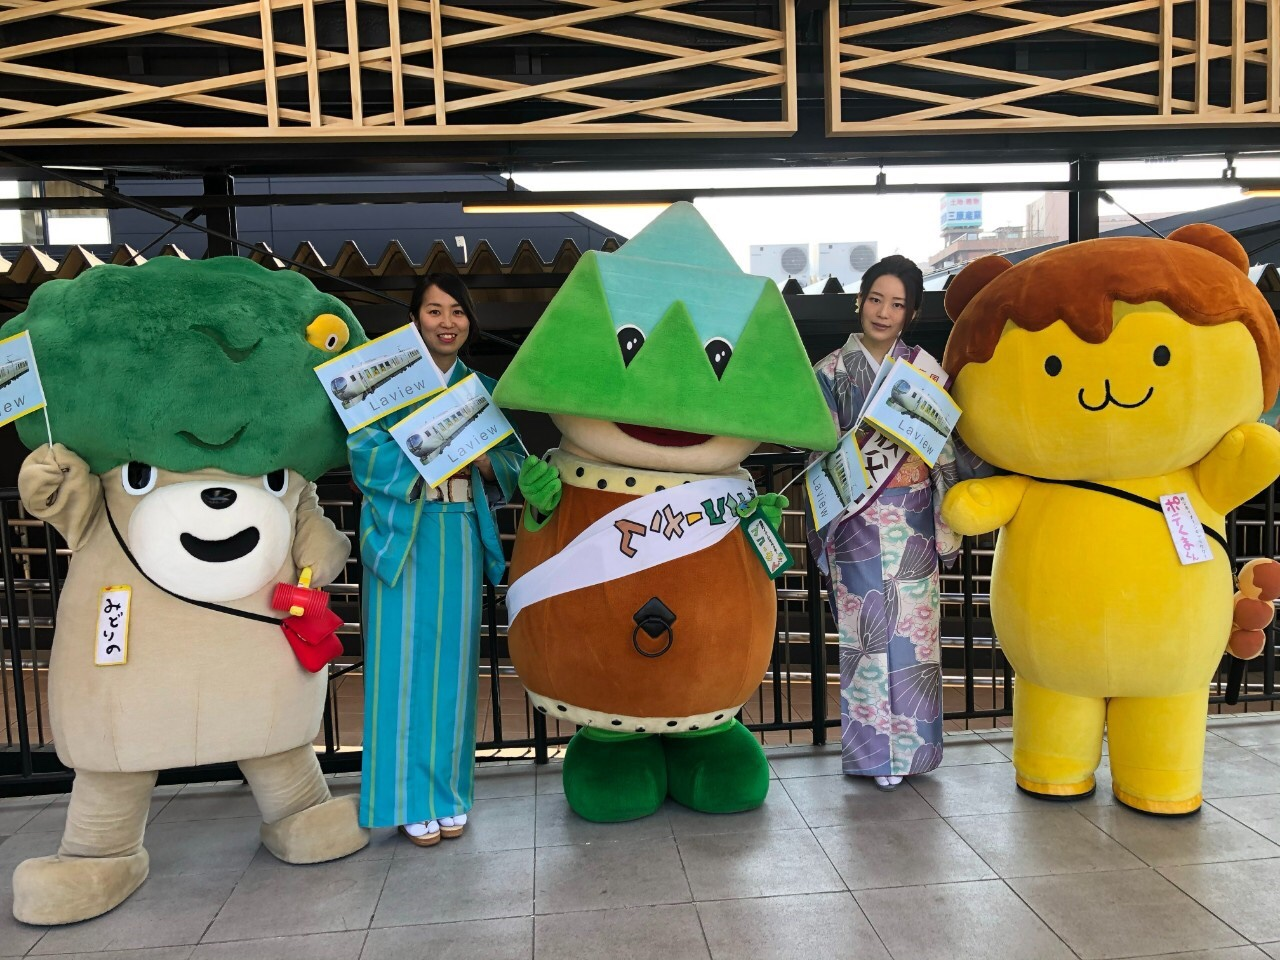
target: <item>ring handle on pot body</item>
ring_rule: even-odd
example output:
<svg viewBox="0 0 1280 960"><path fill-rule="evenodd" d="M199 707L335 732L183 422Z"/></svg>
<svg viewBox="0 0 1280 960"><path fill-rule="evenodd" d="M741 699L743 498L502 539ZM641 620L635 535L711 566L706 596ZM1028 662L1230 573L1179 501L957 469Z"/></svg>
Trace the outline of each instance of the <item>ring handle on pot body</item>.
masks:
<svg viewBox="0 0 1280 960"><path fill-rule="evenodd" d="M632 634L632 644L637 653L646 658L654 659L663 655L669 651L674 641L674 623L677 616L656 595L640 607L632 617L636 624ZM640 643L639 634L642 629L650 638L657 639L665 632L666 640L662 648L655 652L646 650Z"/></svg>

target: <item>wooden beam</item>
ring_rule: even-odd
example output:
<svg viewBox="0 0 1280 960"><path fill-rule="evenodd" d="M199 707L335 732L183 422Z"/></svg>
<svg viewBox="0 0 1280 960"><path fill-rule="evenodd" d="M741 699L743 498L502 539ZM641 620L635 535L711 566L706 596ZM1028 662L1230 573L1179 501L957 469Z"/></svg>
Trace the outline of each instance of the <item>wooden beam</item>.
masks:
<svg viewBox="0 0 1280 960"><path fill-rule="evenodd" d="M877 56L842 65L842 73L895 63L908 56L928 56L1018 39L1065 28L1073 24L1130 14L1153 8L1160 0L1138 0L1134 2L1060 16L1046 16L1033 22L998 30L940 41L900 51L884 52Z"/></svg>
<svg viewBox="0 0 1280 960"><path fill-rule="evenodd" d="M1280 114L1280 0L1267 0L1267 37L1268 41L1267 89L1268 111L1273 114Z"/></svg>
<svg viewBox="0 0 1280 960"><path fill-rule="evenodd" d="M710 51L691 56L607 71L578 77L572 77L540 84L524 86L518 91L498 92L453 101L447 104L447 111L452 112L489 106L537 96L547 93L606 84L637 77L647 77L713 63L732 57L751 56L776 49L776 42L771 41L733 48L725 51Z"/></svg>
<svg viewBox="0 0 1280 960"><path fill-rule="evenodd" d="M618 102L615 106L576 113L570 116L533 121L525 125L530 128L570 123L584 123L638 112L642 109L663 107L696 101L707 100L726 95L780 85L783 81L770 77L752 77L711 87L689 90L641 101Z"/></svg>
<svg viewBox="0 0 1280 960"><path fill-rule="evenodd" d="M1209 0L1197 0L1195 42L1196 40L1195 61L1195 99L1197 112L1204 113L1209 105L1208 64L1210 59L1208 54L1209 34Z"/></svg>
<svg viewBox="0 0 1280 960"><path fill-rule="evenodd" d="M308 99L311 126L317 127L321 126L320 109L319 74L316 52L317 42L315 19L314 0L303 0L302 12L304 31L304 42L307 49L306 68Z"/></svg>
<svg viewBox="0 0 1280 960"><path fill-rule="evenodd" d="M698 30L706 30L762 39L776 35L776 31L750 24L740 23L734 21L684 13L679 11L663 9L661 10L639 11L636 15L640 17L659 21L665 24L689 27ZM602 8L613 6L618 0L551 0L555 2L585 7Z"/></svg>
<svg viewBox="0 0 1280 960"><path fill-rule="evenodd" d="M601 46L610 46L631 51L671 57L694 55L700 51L694 48L623 35L583 29L560 27L545 31L548 36L577 40ZM486 10L459 7L455 5L441 4L441 15L456 19L494 24L512 22L520 19ZM748 59L724 61L722 65L762 73L780 73L785 68L767 62ZM401 8L429 10L432 0L401 0ZM772 31L773 35L778 41L781 48L785 49L785 34L781 31ZM373 0L384 4L389 0ZM788 6L790 12L793 20L794 11ZM792 36L795 27L792 21Z"/></svg>
<svg viewBox="0 0 1280 960"><path fill-rule="evenodd" d="M1241 113L1245 106L1245 63L1244 50L1246 38L1245 25L1245 17L1246 11L1245 0L1234 0L1232 14L1231 102L1232 109Z"/></svg>
<svg viewBox="0 0 1280 960"><path fill-rule="evenodd" d="M564 27L603 20L614 20L624 16L630 16L660 8L664 10L672 6L694 2L696 0L616 0L604 8L581 10L550 17L532 18L512 18L513 22L488 28L449 35L445 45L452 47L485 42L493 40L506 40L559 27Z"/></svg>
<svg viewBox="0 0 1280 960"><path fill-rule="evenodd" d="M70 84L95 89L112 89L131 94L146 94L141 100L129 97L110 98L113 106L131 106L138 102L153 102L157 100L170 99L256 116L267 116L267 107L257 102L218 97L201 93L180 92L171 96L171 88L164 88L153 85L43 68L25 64L10 64L0 60L0 74L36 77L58 83ZM20 123L43 122L51 111L55 111L59 117L70 116L81 118L87 115L84 104L73 103L59 107L42 106L34 115L23 118ZM281 108L279 112L282 118L304 123L310 121L307 112ZM280 75L297 75L299 66L281 68ZM248 75L247 84L251 84L262 77L261 71Z"/></svg>
<svg viewBox="0 0 1280 960"><path fill-rule="evenodd" d="M270 127L278 127L280 118L276 77L276 68L272 0L261 0L260 9L260 24L264 70L264 84L268 123Z"/></svg>
<svg viewBox="0 0 1280 960"><path fill-rule="evenodd" d="M238 128L208 127L176 128L171 136L147 130L114 130L103 128L20 129L6 130L5 143L47 143L54 134L58 142L133 143L186 143L191 142L248 145L256 144L361 143L376 139L397 142L419 142L427 140L478 141L508 140L513 136L513 125L457 124L439 128L423 125L402 127L356 128L343 124L312 128L308 126L284 127L269 132L264 128ZM676 124L663 122L640 125L632 123L606 123L587 126L568 124L558 127L538 127L539 139L595 139L603 137L626 139L735 137L792 136L795 132L782 122L744 123L714 120L696 123Z"/></svg>
<svg viewBox="0 0 1280 960"><path fill-rule="evenodd" d="M388 0L387 9L389 32L392 100L394 121L397 126L403 126L405 122L405 111L403 73L403 58L404 52L401 38L399 9L396 0Z"/></svg>
<svg viewBox="0 0 1280 960"><path fill-rule="evenodd" d="M77 118L84 121L101 124L107 126L126 128L146 128L160 130L177 130L182 128L170 124L131 118L126 118L100 113L90 113ZM6 109L18 112L24 112L44 108L44 104L7 98L0 98L0 109Z"/></svg>
<svg viewBox="0 0 1280 960"><path fill-rule="evenodd" d="M263 44L259 36L190 26L170 26L156 32L163 34L256 51L260 50ZM144 18L97 9L81 9L63 13L66 17L93 22L123 25L150 23ZM306 59L306 47L276 40L275 47L277 54L284 54ZM40 8L44 0L0 0L0 7ZM272 8L278 10L286 9L300 4L301 0L273 0ZM320 51L321 60L328 51Z"/></svg>
<svg viewBox="0 0 1280 960"><path fill-rule="evenodd" d="M840 82L841 77L839 4L833 0L828 0L823 35L824 75L826 83L825 100L826 132L828 136L833 135L842 123L842 96Z"/></svg>
<svg viewBox="0 0 1280 960"><path fill-rule="evenodd" d="M353 126L359 127L363 125L363 103L361 69L359 57L360 51L358 32L358 0L345 0L345 8L349 66L349 79L351 106L351 122Z"/></svg>
<svg viewBox="0 0 1280 960"><path fill-rule="evenodd" d="M1122 79L1146 73L1158 68L1158 64L1149 62L1124 67L1080 77L1049 81L1015 90L980 98L965 100L963 109L982 110L986 107L1050 94L1073 91L1085 86L1095 86L1118 79ZM955 108L938 106L918 111L896 115L895 120L924 120L956 112ZM1171 64L1175 67L1192 60L1192 54L1172 59Z"/></svg>
<svg viewBox="0 0 1280 960"><path fill-rule="evenodd" d="M432 50L434 114L434 122L438 127L447 124L444 54L445 41L439 0L430 0L431 14Z"/></svg>
<svg viewBox="0 0 1280 960"><path fill-rule="evenodd" d="M951 18L984 12L994 7L1004 7L1017 0L946 0L946 2L937 4L933 8L914 11L910 13L875 20L865 21L842 28L839 35L844 39L910 26L920 25L941 19Z"/></svg>
<svg viewBox="0 0 1280 960"><path fill-rule="evenodd" d="M783 34L780 53L785 73L781 92L783 109L782 120L798 130L798 82L797 78L795 14L794 5L788 0L778 0L780 22Z"/></svg>
<svg viewBox="0 0 1280 960"><path fill-rule="evenodd" d="M972 65L966 62L931 58L911 58L901 61L900 66L915 66L934 71L1013 84L1021 87L1052 82L1046 78L1033 74L1020 73ZM1103 99L1154 106L1158 101L1157 96L1118 88L1089 85L1080 87L1073 92ZM840 44L840 51L862 55L881 53L877 48ZM1195 105L1190 101L1175 100L1174 106L1191 111ZM1140 72L1145 72L1146 66Z"/></svg>
<svg viewBox="0 0 1280 960"><path fill-rule="evenodd" d="M54 37L0 48L0 59L13 61L32 56L63 52L75 48L119 41L151 33L164 32L170 28L196 25L255 16L260 13L260 0L198 11L153 20L138 18L128 24ZM313 0L276 0L275 7L282 10Z"/></svg>
<svg viewBox="0 0 1280 960"><path fill-rule="evenodd" d="M952 104L963 105L969 102L968 98L931 91L892 85L854 78L840 78L840 88L860 91L898 99L908 99L937 104ZM986 108L987 112L1003 116L1049 119L1063 115L1055 112L1023 107L994 105Z"/></svg>
<svg viewBox="0 0 1280 960"><path fill-rule="evenodd" d="M10 24L39 17L68 13L82 8L94 6L103 0L44 0L31 5L0 12L0 27Z"/></svg>
<svg viewBox="0 0 1280 960"><path fill-rule="evenodd" d="M1098 22L1086 22L1072 24L1063 28L1068 32L1099 36L1115 40L1122 40L1158 45L1161 40L1160 34ZM998 7L985 12L984 16L1024 23L1053 19L1056 15L1009 7ZM1172 40L1173 49L1185 52L1196 50L1196 40L1174 36ZM956 0L911 0L916 3L944 6L952 4ZM1266 65L1265 54L1250 54L1247 58L1249 62ZM1171 0L1174 4L1193 3L1197 0ZM1105 9L1097 12L1105 15ZM1154 0L1152 9L1159 0Z"/></svg>
<svg viewBox="0 0 1280 960"><path fill-rule="evenodd" d="M1173 111L1173 72L1172 68L1174 20L1173 0L1161 0L1159 38L1159 55L1160 71L1158 79L1159 101L1159 110L1162 115L1169 116Z"/></svg>
<svg viewBox="0 0 1280 960"><path fill-rule="evenodd" d="M491 90L521 90L524 85L514 82L451 71L445 71L445 79L448 83ZM578 105L597 107L611 106L619 102L614 99L593 95L571 92L545 94L544 99ZM665 109L639 111L644 115L676 121L699 122L707 120L706 116L701 114ZM433 68L406 64L403 68L405 75L434 79ZM434 111L434 104L432 107L407 109L405 115L407 121L431 115ZM395 115L389 113L367 118L367 124L374 125L392 123ZM365 69L390 70L389 61L364 63Z"/></svg>

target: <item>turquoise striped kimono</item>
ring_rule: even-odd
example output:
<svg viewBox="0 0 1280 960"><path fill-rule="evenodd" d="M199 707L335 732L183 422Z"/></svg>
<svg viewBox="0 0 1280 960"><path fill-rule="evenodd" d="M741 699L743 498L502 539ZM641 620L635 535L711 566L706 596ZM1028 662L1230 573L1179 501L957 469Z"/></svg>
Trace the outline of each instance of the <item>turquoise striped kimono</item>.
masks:
<svg viewBox="0 0 1280 960"><path fill-rule="evenodd" d="M386 431L413 411L402 409L349 435L348 445L353 477L364 496L360 526L360 551L364 570L362 592L365 643L365 712L360 819L366 827L386 827L466 813L472 805L482 577L497 585L504 573L504 560L491 507L512 497L524 452L514 435L488 451L498 483L483 483L477 468L471 467L472 503L448 503L420 499L417 469ZM450 386L473 372L459 360L451 373ZM479 375L491 393L496 382Z"/></svg>

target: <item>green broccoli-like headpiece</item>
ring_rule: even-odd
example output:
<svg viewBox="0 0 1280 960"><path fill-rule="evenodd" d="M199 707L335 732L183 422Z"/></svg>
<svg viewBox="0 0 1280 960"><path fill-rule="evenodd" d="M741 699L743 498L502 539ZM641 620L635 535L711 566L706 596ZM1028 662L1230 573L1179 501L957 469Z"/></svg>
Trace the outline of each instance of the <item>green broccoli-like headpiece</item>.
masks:
<svg viewBox="0 0 1280 960"><path fill-rule="evenodd" d="M358 322L342 301L320 292L302 274L270 270L244 258L222 257L200 262L163 256L136 267L97 265L76 279L51 281L37 288L26 311L3 325L0 338L29 330L46 398L53 438L82 456L96 474L135 460L179 473L212 467L248 477L290 467L311 480L345 461L344 432L312 367L367 340ZM30 415L16 422L22 442L33 449L47 440L43 417Z"/></svg>
<svg viewBox="0 0 1280 960"><path fill-rule="evenodd" d="M793 321L778 288L770 279L745 274L691 203L675 203L614 254L586 252L542 316L497 386L495 401L503 407L580 416L651 427L788 444L816 450L831 450L837 441L834 426Z"/></svg>

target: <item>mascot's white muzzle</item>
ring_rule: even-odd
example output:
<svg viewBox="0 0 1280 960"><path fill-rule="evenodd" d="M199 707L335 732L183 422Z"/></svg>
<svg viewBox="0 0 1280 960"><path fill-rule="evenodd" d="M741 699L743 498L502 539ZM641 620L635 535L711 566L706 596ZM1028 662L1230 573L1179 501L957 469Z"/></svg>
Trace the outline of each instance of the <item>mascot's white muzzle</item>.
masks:
<svg viewBox="0 0 1280 960"><path fill-rule="evenodd" d="M194 600L223 601L247 597L272 582L288 555L292 534L289 514L283 503L267 489L234 482L212 480L185 482L159 487L144 495L133 512L128 529L128 545L145 574L166 589Z"/></svg>

